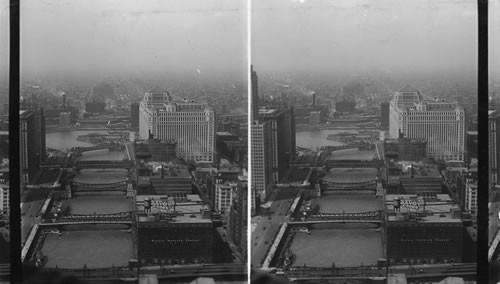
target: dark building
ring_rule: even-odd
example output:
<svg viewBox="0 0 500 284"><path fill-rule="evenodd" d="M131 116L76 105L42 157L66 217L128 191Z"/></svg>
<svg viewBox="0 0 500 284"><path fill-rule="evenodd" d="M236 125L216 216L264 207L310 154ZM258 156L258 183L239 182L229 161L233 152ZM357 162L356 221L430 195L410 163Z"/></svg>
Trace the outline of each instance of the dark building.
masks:
<svg viewBox="0 0 500 284"><path fill-rule="evenodd" d="M247 194L248 190L247 183L247 176L238 176L238 185L237 198L233 199L233 203L230 209L228 221L228 226L229 236L233 242L238 248L240 252L245 257L247 253L247 240L246 242L247 234L247 210L248 202Z"/></svg>
<svg viewBox="0 0 500 284"><path fill-rule="evenodd" d="M141 265L169 265L180 264L211 263L213 259L214 235L214 228L209 208L200 199L198 195L191 195L183 200L176 200L175 198L167 196L151 196L137 195L136 212L138 220L137 226L138 234L138 257Z"/></svg>
<svg viewBox="0 0 500 284"><path fill-rule="evenodd" d="M103 101L95 101L95 100L91 102L87 102L85 105L85 109L87 113L105 113L105 102Z"/></svg>
<svg viewBox="0 0 500 284"><path fill-rule="evenodd" d="M356 103L355 102L353 99L347 99L343 98L335 101L335 109L337 113L343 113L350 112L354 112Z"/></svg>
<svg viewBox="0 0 500 284"><path fill-rule="evenodd" d="M462 262L462 254L464 231L460 208L445 194L423 196L413 195L386 195L387 232L387 257L390 265L401 264L411 265L415 264L458 263Z"/></svg>
<svg viewBox="0 0 500 284"><path fill-rule="evenodd" d="M386 158L401 161L420 161L426 158L426 150L427 142L422 139L413 139L402 138L398 139L386 139L384 142L384 150Z"/></svg>
<svg viewBox="0 0 500 284"><path fill-rule="evenodd" d="M176 141L160 141L156 139L149 139L151 140L139 141L134 141L134 151L135 159L146 161L168 162L176 159Z"/></svg>
<svg viewBox="0 0 500 284"><path fill-rule="evenodd" d="M191 177L186 168L179 166L175 166L145 165L140 165L137 170L138 171L137 178L138 194L145 195L166 195L182 197L193 193Z"/></svg>
<svg viewBox="0 0 500 284"><path fill-rule="evenodd" d="M488 134L489 160L489 178L490 188L493 186L498 184L500 173L499 160L500 162L500 131L496 131L500 126L500 110L489 110L489 117Z"/></svg>
<svg viewBox="0 0 500 284"><path fill-rule="evenodd" d="M278 181L282 178L289 166L290 161L294 160L296 148L295 119L293 107L286 109L264 109L259 111L259 121L265 122L269 122L271 126L272 138L272 165L274 181Z"/></svg>
<svg viewBox="0 0 500 284"><path fill-rule="evenodd" d="M478 132L476 131L468 131L466 134L466 145L467 155L468 159L475 158L477 158L478 144Z"/></svg>
<svg viewBox="0 0 500 284"><path fill-rule="evenodd" d="M20 147L21 185L23 190L25 185L29 184L35 181L36 175L40 169L40 163L44 160L46 151L45 144L45 121L43 108L38 111L26 110L20 110Z"/></svg>
<svg viewBox="0 0 500 284"><path fill-rule="evenodd" d="M139 103L131 103L130 112L131 110L131 120L130 118L131 124L131 128L134 129L139 129Z"/></svg>
<svg viewBox="0 0 500 284"><path fill-rule="evenodd" d="M239 162L243 162L245 158L247 150L247 143L241 139L239 137L228 132L216 132L216 150L219 155L225 157L231 161Z"/></svg>
<svg viewBox="0 0 500 284"><path fill-rule="evenodd" d="M389 119L390 107L390 103L388 102L382 102L381 105L381 125L382 129L387 130L389 129Z"/></svg>
<svg viewBox="0 0 500 284"><path fill-rule="evenodd" d="M257 119L259 115L259 104L258 83L258 79L256 71L253 70L253 65L251 65L251 112L251 116L250 120L253 121Z"/></svg>

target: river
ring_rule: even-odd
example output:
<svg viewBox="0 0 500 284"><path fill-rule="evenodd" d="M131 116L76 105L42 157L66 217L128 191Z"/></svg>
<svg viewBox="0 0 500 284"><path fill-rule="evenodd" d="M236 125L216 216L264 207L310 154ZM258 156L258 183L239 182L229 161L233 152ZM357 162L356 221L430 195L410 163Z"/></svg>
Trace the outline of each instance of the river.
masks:
<svg viewBox="0 0 500 284"><path fill-rule="evenodd" d="M336 134L344 132L353 133L359 133L355 130L311 130L309 131L304 131L296 132L296 144L297 146L314 150L322 146L341 146L345 144L337 141L328 140L327 138L329 134Z"/></svg>

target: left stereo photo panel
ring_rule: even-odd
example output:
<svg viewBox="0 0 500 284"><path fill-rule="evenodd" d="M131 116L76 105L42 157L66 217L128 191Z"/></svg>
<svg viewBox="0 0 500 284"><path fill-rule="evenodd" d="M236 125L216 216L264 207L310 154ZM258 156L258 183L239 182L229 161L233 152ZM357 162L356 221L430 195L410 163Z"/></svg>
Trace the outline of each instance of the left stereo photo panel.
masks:
<svg viewBox="0 0 500 284"><path fill-rule="evenodd" d="M47 273L61 278L76 277L85 283L97 283L125 279L155 283L189 283L201 277L232 283L247 282L247 206L247 97L246 0L142 1L126 0L84 1L26 0L20 6L21 61L20 114L21 213L22 259L26 279L38 279Z"/></svg>
<svg viewBox="0 0 500 284"><path fill-rule="evenodd" d="M9 118L9 54L10 36L9 23L10 19L9 8L9 1L4 0L0 0L0 283L9 280L10 270L10 222L9 218L10 214L9 193L9 126L8 122Z"/></svg>

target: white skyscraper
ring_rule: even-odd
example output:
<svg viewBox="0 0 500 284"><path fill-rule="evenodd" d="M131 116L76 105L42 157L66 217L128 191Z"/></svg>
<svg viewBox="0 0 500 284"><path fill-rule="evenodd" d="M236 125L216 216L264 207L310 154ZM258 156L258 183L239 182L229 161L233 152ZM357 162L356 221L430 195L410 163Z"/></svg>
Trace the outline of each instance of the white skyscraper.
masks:
<svg viewBox="0 0 500 284"><path fill-rule="evenodd" d="M400 134L405 138L414 139L425 139L427 142L427 155L435 159L452 160L464 160L465 148L465 114L464 109L455 102L449 102L437 99L425 100L419 92L407 86L401 90L396 92L393 99L390 103L390 121L389 130L391 138L399 138Z"/></svg>
<svg viewBox="0 0 500 284"><path fill-rule="evenodd" d="M139 134L142 139L148 139L151 133L155 139L164 140L176 140L176 150L177 157L188 160L214 162L215 141L214 112L206 103L198 103L192 100L173 101L169 93L159 88L154 88L145 93L144 100L140 102L139 119Z"/></svg>

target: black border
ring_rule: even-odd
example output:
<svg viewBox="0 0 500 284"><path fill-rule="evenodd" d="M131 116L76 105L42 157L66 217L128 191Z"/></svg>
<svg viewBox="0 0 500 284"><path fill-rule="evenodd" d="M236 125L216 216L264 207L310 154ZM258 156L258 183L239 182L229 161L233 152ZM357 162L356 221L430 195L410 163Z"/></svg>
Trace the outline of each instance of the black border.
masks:
<svg viewBox="0 0 500 284"><path fill-rule="evenodd" d="M489 196L488 185L489 176L488 175L488 147L484 147L488 142L488 99L489 95L488 90L488 0L477 0L478 12L478 59L477 88L478 110L478 143L479 147L478 152L478 192L477 196L478 200L477 229L477 272L476 279L477 283L489 283L488 270L489 265L488 260L488 209L487 205Z"/></svg>
<svg viewBox="0 0 500 284"><path fill-rule="evenodd" d="M9 88L9 169L10 187L9 191L10 195L10 256L11 260L10 271L10 283L22 283L21 242L21 234L20 185L20 166L19 155L20 151L19 142L19 115L20 79L20 0L10 0L10 43Z"/></svg>

